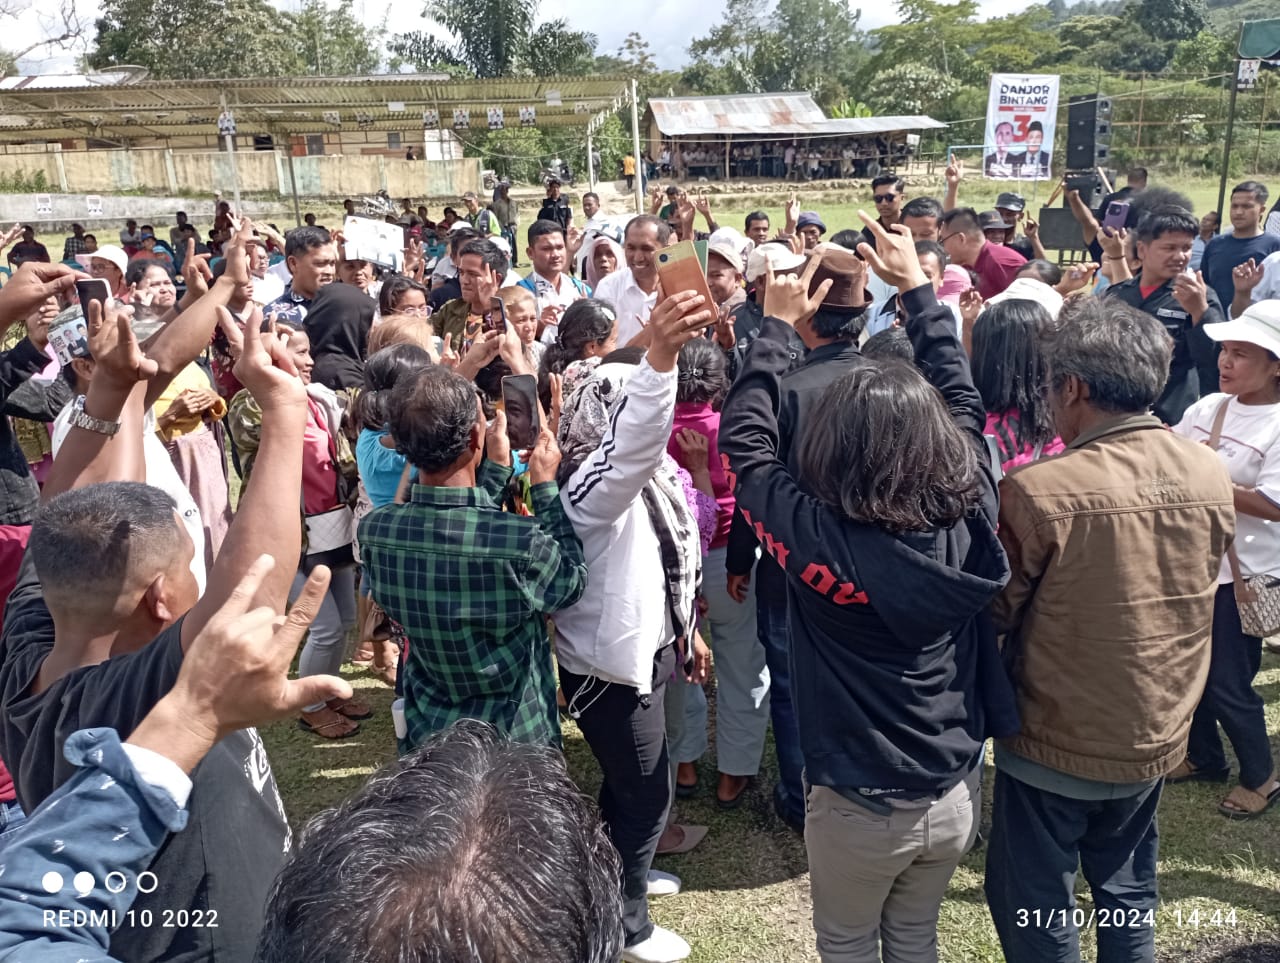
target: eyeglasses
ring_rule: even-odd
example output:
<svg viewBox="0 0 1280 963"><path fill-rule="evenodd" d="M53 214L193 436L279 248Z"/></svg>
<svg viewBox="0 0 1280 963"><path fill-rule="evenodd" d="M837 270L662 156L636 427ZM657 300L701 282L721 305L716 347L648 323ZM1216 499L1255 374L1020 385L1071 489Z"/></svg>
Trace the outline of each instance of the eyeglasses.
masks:
<svg viewBox="0 0 1280 963"><path fill-rule="evenodd" d="M954 237L959 236L964 233L960 231L956 231L947 235L938 237L938 244L945 244L946 240L950 239Z"/></svg>
<svg viewBox="0 0 1280 963"><path fill-rule="evenodd" d="M876 204L887 203L892 203L899 195L893 192L874 195L874 201Z"/></svg>

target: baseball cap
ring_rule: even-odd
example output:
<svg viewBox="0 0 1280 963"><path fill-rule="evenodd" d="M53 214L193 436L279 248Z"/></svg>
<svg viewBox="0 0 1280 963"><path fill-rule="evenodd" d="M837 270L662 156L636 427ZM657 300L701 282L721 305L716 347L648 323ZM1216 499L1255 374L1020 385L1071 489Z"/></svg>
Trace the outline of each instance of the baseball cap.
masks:
<svg viewBox="0 0 1280 963"><path fill-rule="evenodd" d="M1003 192L998 195L995 205L996 208L1018 212L1025 210L1026 202L1024 198L1020 194L1013 192Z"/></svg>
<svg viewBox="0 0 1280 963"><path fill-rule="evenodd" d="M984 231L989 230L1006 230L1012 227L1012 225L1004 221L1003 217L997 210L989 210L979 214L980 229Z"/></svg>
<svg viewBox="0 0 1280 963"><path fill-rule="evenodd" d="M1280 300L1270 299L1251 304L1239 317L1225 322L1203 325L1202 329L1214 342L1239 341L1257 345L1280 357Z"/></svg>
<svg viewBox="0 0 1280 963"><path fill-rule="evenodd" d="M767 266L772 268L775 274L796 272L806 261L805 255L796 254L783 244L767 243L756 248L748 259L745 275L747 282L753 282L765 275Z"/></svg>
<svg viewBox="0 0 1280 963"><path fill-rule="evenodd" d="M809 293L813 294L823 281L830 279L833 283L820 307L839 310L862 309L866 303L864 294L866 274L865 265L853 252L836 245L822 245L811 254L811 258L818 258L819 262L809 286Z"/></svg>
<svg viewBox="0 0 1280 963"><path fill-rule="evenodd" d="M740 274L744 272L744 264L740 254L730 242L723 240L708 242L708 255L714 254L722 258Z"/></svg>
<svg viewBox="0 0 1280 963"><path fill-rule="evenodd" d="M123 249L116 245L106 244L99 246L95 252L75 255L75 260L79 265L87 270L91 269L91 260L96 259L106 260L116 266L123 276L127 271L128 265L128 258Z"/></svg>
<svg viewBox="0 0 1280 963"><path fill-rule="evenodd" d="M827 229L825 224L816 211L805 211L800 214L797 223L797 230L802 229L808 226L817 226L820 232L825 234Z"/></svg>

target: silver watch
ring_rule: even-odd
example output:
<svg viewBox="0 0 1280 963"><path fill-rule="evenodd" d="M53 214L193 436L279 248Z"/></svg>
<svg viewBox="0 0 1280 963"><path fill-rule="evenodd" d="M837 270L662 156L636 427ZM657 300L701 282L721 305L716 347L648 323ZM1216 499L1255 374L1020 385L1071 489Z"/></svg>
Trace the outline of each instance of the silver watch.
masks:
<svg viewBox="0 0 1280 963"><path fill-rule="evenodd" d="M115 435L121 426L119 421L108 421L90 416L84 412L85 396L78 396L73 403L72 415L69 421L70 426L80 428L110 437Z"/></svg>

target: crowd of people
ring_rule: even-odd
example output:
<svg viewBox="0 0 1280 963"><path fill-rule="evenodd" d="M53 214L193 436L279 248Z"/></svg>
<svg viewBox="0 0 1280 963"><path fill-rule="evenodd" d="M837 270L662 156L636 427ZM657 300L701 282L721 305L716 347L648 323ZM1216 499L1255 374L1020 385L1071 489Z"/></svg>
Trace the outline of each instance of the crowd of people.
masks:
<svg viewBox="0 0 1280 963"><path fill-rule="evenodd" d="M0 652L0 951L25 960L488 960L676 963L692 952L686 938L653 922L648 901L680 892L680 878L653 868L655 856L729 843L679 819L678 801L706 793L732 811L760 778L770 727L778 759L774 811L807 845L817 948L823 961L936 960L942 900L960 860L986 837L985 896L1007 961L1079 960L1078 872L1093 899L1101 960L1154 959L1159 799L1178 782L1233 783L1216 808L1228 820L1262 817L1280 796L1256 675L1266 637L1280 627L1280 236L1267 231L1267 188L1248 180L1231 192L1231 234L1210 234L1182 195L1131 172L1122 227L1068 195L1097 261L1062 268L1046 259L1023 198L1004 192L990 212L962 206L959 172L948 170L945 197L917 196L893 173L872 180L874 214L835 230L793 196L778 226L761 210L724 226L705 197L655 189L649 213L610 219L584 194L582 225L556 183L521 237L529 273L513 272L518 214L504 183L484 206L473 194L428 229L445 248L429 258L426 210L404 202L405 249L398 272L347 255L344 234L310 221L284 235L222 206L207 246L182 214L167 243L131 220L115 244L66 250L76 265L46 263L25 236L0 311L22 333L0 357L1 597L6 600ZM390 685L399 759L293 837L256 724L287 717L319 745L354 736L375 711L341 676L351 658ZM706 292L663 288L662 253L677 241L704 241ZM582 734L603 775L597 807L579 795L560 752L566 719ZM64 361L52 347L66 324L83 327L86 348ZM991 825L982 828L983 772L995 761ZM104 278L111 296L81 302L77 282ZM701 785L714 724L714 787Z"/></svg>
<svg viewBox="0 0 1280 963"><path fill-rule="evenodd" d="M643 158L648 179L672 177L682 180L711 180L728 178L767 178L798 181L875 176L906 161L911 154L906 139L891 140L881 136L868 137L819 137L796 140L780 139L693 141L664 141L656 156L647 152Z"/></svg>

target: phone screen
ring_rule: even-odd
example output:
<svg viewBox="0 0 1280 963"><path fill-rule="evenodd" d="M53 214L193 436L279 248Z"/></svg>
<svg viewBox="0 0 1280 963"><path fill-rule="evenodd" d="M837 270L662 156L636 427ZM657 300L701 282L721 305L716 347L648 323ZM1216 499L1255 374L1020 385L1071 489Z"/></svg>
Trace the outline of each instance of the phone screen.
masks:
<svg viewBox="0 0 1280 963"><path fill-rule="evenodd" d="M489 331L494 330L505 331L507 327L507 321L504 302L499 297L491 297L489 310L484 313L482 330Z"/></svg>
<svg viewBox="0 0 1280 963"><path fill-rule="evenodd" d="M502 392L507 422L507 434L513 448L522 450L532 448L536 443L541 430L537 394L537 380L534 375L509 375L502 379Z"/></svg>
<svg viewBox="0 0 1280 963"><path fill-rule="evenodd" d="M98 301L104 311L111 294L108 282L102 278L76 280L75 284L83 319L87 322L90 316L89 302Z"/></svg>

